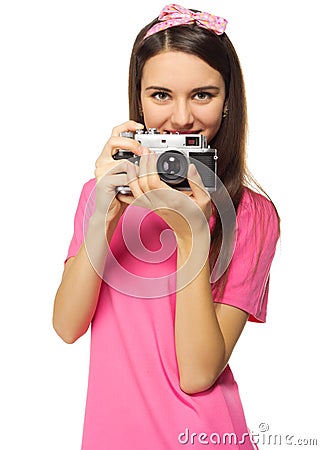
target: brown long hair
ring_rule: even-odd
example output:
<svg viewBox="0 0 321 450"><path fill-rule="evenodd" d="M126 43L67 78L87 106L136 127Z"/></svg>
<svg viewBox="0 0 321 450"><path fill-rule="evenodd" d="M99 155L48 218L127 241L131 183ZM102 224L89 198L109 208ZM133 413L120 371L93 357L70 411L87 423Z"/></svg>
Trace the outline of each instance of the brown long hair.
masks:
<svg viewBox="0 0 321 450"><path fill-rule="evenodd" d="M217 175L229 193L236 211L241 200L244 187L251 178L246 166L247 109L243 76L238 56L231 42L226 34L218 35L207 29L194 24L175 26L154 34L145 39L146 32L159 20L155 19L139 32L133 46L129 71L129 109L130 119L142 123L141 106L141 82L144 65L148 59L162 52L169 51L178 51L197 56L221 74L225 83L226 95L225 104L228 108L228 116L224 119L217 134L210 143L211 148L218 148L219 160ZM218 256L222 241L222 223L216 210L216 224L213 230L211 238L212 243L210 257L212 267ZM226 280L226 274L219 281L221 294L223 292Z"/></svg>

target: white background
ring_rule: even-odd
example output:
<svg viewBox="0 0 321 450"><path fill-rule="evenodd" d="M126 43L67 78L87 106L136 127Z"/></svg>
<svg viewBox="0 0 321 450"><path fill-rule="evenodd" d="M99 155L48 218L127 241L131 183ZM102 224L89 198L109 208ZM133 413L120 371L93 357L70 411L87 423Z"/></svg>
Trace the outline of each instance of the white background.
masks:
<svg viewBox="0 0 321 450"><path fill-rule="evenodd" d="M97 0L11 1L0 6L1 83L0 110L1 148L1 321L0 448L6 450L80 450L88 373L89 333L72 346L63 343L53 331L51 321L53 302L73 228L73 216L82 184L93 175L94 164L113 126L127 120L127 81L128 63L133 40L139 30L159 13L165 3L161 1L110 2ZM239 385L249 428L261 436L260 448L272 448L263 445L260 423L268 423L270 434L293 435L297 438L318 438L321 445L319 412L320 394L319 344L320 284L319 264L320 240L319 188L320 184L320 125L319 2L310 0L258 2L246 0L182 2L183 6L209 11L227 18L229 22L227 31L238 52L243 67L247 90L250 128L248 158L251 170L275 202L282 220L282 238L273 264L267 325L248 324L232 358L231 365Z"/></svg>

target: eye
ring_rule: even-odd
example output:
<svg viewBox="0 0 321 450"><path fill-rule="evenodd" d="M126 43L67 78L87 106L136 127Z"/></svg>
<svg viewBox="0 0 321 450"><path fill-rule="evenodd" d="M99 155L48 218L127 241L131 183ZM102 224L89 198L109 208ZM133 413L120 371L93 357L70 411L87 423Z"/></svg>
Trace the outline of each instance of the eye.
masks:
<svg viewBox="0 0 321 450"><path fill-rule="evenodd" d="M212 94L208 92L200 91L196 93L194 97L197 100L204 101L211 100L213 98L213 94Z"/></svg>
<svg viewBox="0 0 321 450"><path fill-rule="evenodd" d="M154 92L151 96L160 102L163 102L169 99L170 98L168 93L163 91L157 91L159 92Z"/></svg>

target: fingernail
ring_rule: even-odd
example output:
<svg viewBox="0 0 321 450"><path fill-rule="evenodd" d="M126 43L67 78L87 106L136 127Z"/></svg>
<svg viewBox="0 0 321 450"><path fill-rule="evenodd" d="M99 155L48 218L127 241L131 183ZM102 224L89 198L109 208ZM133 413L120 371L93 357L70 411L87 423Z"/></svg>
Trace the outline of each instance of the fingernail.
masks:
<svg viewBox="0 0 321 450"><path fill-rule="evenodd" d="M197 174L197 172L196 168L194 164L190 164L190 173L192 176Z"/></svg>

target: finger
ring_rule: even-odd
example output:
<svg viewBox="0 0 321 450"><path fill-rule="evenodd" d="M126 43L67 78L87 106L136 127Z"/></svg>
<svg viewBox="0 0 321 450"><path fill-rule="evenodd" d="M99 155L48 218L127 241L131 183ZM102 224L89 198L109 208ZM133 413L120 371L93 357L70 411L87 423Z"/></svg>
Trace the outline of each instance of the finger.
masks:
<svg viewBox="0 0 321 450"><path fill-rule="evenodd" d="M119 150L127 150L137 155L141 155L142 153L142 147L139 141L136 140L131 138L118 136L112 136L109 141L109 144L112 148L112 155L114 155Z"/></svg>
<svg viewBox="0 0 321 450"><path fill-rule="evenodd" d="M137 165L132 162L128 160L126 160L127 164L126 173L127 171L127 182L129 183L133 181L137 180L138 176L139 169Z"/></svg>
<svg viewBox="0 0 321 450"><path fill-rule="evenodd" d="M139 167L139 184L143 192L147 192L149 189L148 181L147 177L148 173L147 164L148 155L144 148L143 153L140 158Z"/></svg>
<svg viewBox="0 0 321 450"><path fill-rule="evenodd" d="M96 161L95 164L96 169L106 165L112 166L119 163L117 162L123 160L128 160L124 154L117 157L112 157L117 154L120 148L124 150L127 150L135 155L140 155L142 151L140 144L136 140L127 138L117 137L111 137L105 146L101 154Z"/></svg>
<svg viewBox="0 0 321 450"><path fill-rule="evenodd" d="M201 209L204 215L208 221L213 213L212 204L210 194L205 187L201 178L194 164L191 164L188 171L188 179L192 192L192 197Z"/></svg>
<svg viewBox="0 0 321 450"><path fill-rule="evenodd" d="M143 154L140 158L139 173L139 182L144 192L146 192L152 189L165 188L169 188L169 186L161 180L157 168L157 157L156 153L151 151L143 146Z"/></svg>
<svg viewBox="0 0 321 450"><path fill-rule="evenodd" d="M140 197L143 193L139 184L139 167L129 161L128 160L127 175L127 185L130 187L132 195L136 198Z"/></svg>
<svg viewBox="0 0 321 450"><path fill-rule="evenodd" d="M188 168L187 178L192 191L192 193L196 200L199 199L204 199L204 194L208 197L210 196L209 195L205 187L201 177L194 164L190 164Z"/></svg>
<svg viewBox="0 0 321 450"><path fill-rule="evenodd" d="M139 156L142 152L141 144L137 140L130 138L123 137L117 136L112 136L107 142L102 152L97 161L102 161L111 160L114 155L121 149L123 150L127 150Z"/></svg>
<svg viewBox="0 0 321 450"><path fill-rule="evenodd" d="M135 200L136 199L132 196L134 195L126 195L118 193L117 198L120 202L128 205L132 204Z"/></svg>
<svg viewBox="0 0 321 450"><path fill-rule="evenodd" d="M128 168L129 161L127 160L121 160L117 161L113 161L115 162L112 164L100 165L96 167L95 174L97 181L103 177L122 173L126 173Z"/></svg>
<svg viewBox="0 0 321 450"><path fill-rule="evenodd" d="M157 155L153 152L152 152L146 156L146 172L148 185L150 189L156 189L165 187L169 187L164 183L162 182L158 173L157 166Z"/></svg>
<svg viewBox="0 0 321 450"><path fill-rule="evenodd" d="M108 175L110 176L106 177L106 181L104 184L104 190L109 192L115 192L115 188L121 186L125 186L127 183L127 174L118 174L114 175Z"/></svg>
<svg viewBox="0 0 321 450"><path fill-rule="evenodd" d="M140 130L144 128L144 125L140 123L130 120L131 121L127 121L113 128L112 132L112 136L120 136L118 135L122 132L130 131L134 132L138 130Z"/></svg>

